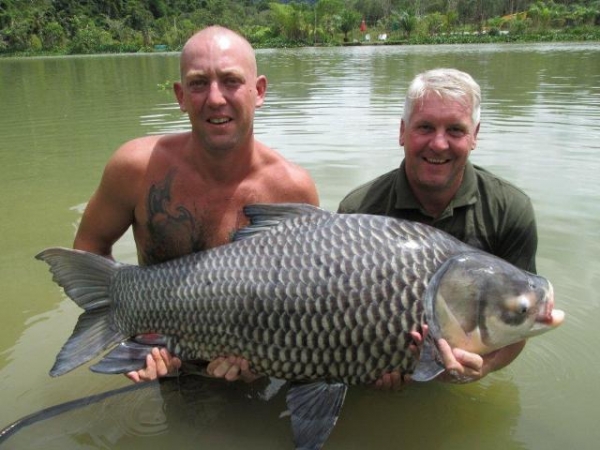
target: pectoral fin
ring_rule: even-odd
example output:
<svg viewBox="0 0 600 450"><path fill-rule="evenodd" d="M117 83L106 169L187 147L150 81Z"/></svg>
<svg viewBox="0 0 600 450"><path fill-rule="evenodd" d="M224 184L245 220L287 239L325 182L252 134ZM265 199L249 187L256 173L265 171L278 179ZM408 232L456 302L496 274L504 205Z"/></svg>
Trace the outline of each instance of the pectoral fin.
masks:
<svg viewBox="0 0 600 450"><path fill-rule="evenodd" d="M307 384L293 384L287 394L287 405L291 415L291 422L296 450L320 450L336 424L348 387L342 383L331 384L320 381Z"/></svg>
<svg viewBox="0 0 600 450"><path fill-rule="evenodd" d="M146 366L146 357L151 351L153 347L158 347L163 346L167 342L163 340L157 340L146 343L148 341L139 342L139 340L128 340L121 343L105 356L102 360L90 367L93 372L108 374L119 374L142 369Z"/></svg>
<svg viewBox="0 0 600 450"><path fill-rule="evenodd" d="M426 339L420 352L420 358L416 368L411 377L412 380L423 382L429 381L433 379L445 370L445 366L441 363L437 347L431 339Z"/></svg>

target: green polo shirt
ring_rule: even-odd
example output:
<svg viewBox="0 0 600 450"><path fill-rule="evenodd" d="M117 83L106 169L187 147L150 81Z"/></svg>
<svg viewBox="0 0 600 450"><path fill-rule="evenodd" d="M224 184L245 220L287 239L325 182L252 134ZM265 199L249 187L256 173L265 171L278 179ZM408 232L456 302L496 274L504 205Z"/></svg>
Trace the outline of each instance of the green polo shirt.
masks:
<svg viewBox="0 0 600 450"><path fill-rule="evenodd" d="M516 266L531 272L536 273L535 255L537 248L537 231L532 203L528 196L515 186L483 169L468 162L459 191L439 218L435 219L424 211L413 194L407 180L403 161L399 169L393 170L351 191L340 203L338 213L360 213L390 216L424 223L445 231L464 242L506 260Z"/></svg>

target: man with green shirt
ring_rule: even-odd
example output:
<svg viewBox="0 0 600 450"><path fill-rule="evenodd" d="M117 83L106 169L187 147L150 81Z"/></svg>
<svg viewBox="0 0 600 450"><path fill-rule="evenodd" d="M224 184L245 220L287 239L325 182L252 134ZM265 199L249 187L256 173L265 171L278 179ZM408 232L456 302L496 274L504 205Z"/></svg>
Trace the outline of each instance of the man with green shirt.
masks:
<svg viewBox="0 0 600 450"><path fill-rule="evenodd" d="M468 161L469 153L475 149L480 123L481 92L479 86L469 74L453 69L436 69L419 74L411 83L407 92L400 131L400 145L404 147L405 158L399 167L351 191L341 202L338 213L362 213L391 216L426 223L449 233L462 241L502 258L525 270L536 272L535 257L537 246L537 232L532 204L527 195L513 185ZM451 349L445 341L439 343L446 370L438 379L453 382L475 381L513 361L523 349L525 342L516 343L483 357L458 349ZM402 374L391 373L378 383L382 388L399 387L403 379Z"/></svg>

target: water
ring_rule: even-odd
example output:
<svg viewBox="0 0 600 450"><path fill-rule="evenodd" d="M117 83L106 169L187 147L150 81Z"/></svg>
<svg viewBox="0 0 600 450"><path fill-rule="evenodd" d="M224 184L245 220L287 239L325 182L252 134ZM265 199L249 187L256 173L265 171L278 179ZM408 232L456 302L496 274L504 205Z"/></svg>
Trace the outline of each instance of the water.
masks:
<svg viewBox="0 0 600 450"><path fill-rule="evenodd" d="M258 111L255 130L258 138L309 170L317 183L323 207L332 210L350 189L398 165L403 151L398 144L399 120L406 86L416 73L433 67L452 66L469 72L480 82L484 96L481 132L472 160L522 187L533 199L539 230L538 271L554 283L558 306L567 311L567 322L558 330L531 341L517 361L479 383L466 386L414 385L397 394L352 389L326 449L396 448L402 446L443 449L511 449L596 448L600 435L597 425L598 396L595 386L600 367L596 343L599 314L600 244L600 43L583 44L432 46L273 50L258 50L259 69L270 79L266 104ZM106 160L122 142L139 135L181 130L187 126L170 91L160 88L178 77L178 54L0 59L0 125L1 233L0 280L3 311L0 330L0 428L41 408L130 384L124 377L96 375L83 368L53 380L46 374L75 323L80 311L52 284L46 267L32 257L47 246L70 246L82 209L98 183ZM267 405L222 391L185 396L181 386L161 395L154 387L114 398L28 428L7 441L5 448L158 448L173 444L186 448L291 448L289 422L278 414L285 408L281 394ZM129 234L119 242L114 252L118 260L135 263L135 248Z"/></svg>

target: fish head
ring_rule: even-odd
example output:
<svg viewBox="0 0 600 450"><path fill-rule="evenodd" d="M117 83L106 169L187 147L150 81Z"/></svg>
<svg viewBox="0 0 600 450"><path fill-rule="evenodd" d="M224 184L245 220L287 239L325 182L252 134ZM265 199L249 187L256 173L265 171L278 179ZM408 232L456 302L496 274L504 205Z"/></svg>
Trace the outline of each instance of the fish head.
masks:
<svg viewBox="0 0 600 450"><path fill-rule="evenodd" d="M445 338L451 346L483 355L503 347L543 333L558 327L564 321L564 312L554 308L554 291L550 282L545 278L522 270L497 257L480 252L473 252L455 256L446 261L434 276L428 287L424 301L427 321L434 338Z"/></svg>

